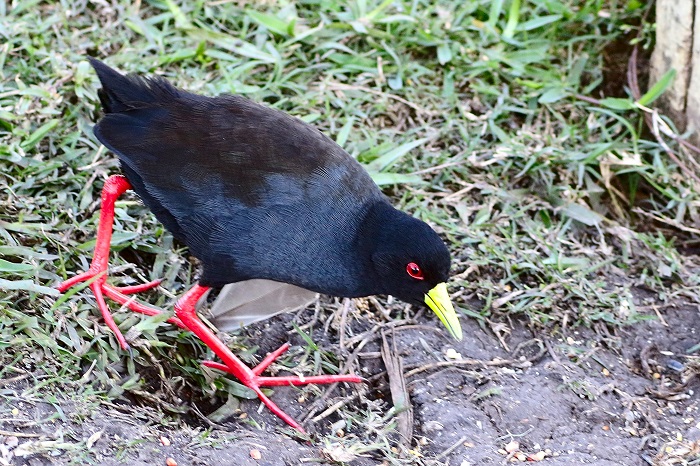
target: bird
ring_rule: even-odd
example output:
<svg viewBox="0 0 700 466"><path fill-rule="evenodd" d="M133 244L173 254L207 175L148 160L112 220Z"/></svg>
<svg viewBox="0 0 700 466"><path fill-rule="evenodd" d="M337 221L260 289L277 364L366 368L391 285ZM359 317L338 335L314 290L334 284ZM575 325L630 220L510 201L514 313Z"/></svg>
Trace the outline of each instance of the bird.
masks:
<svg viewBox="0 0 700 466"><path fill-rule="evenodd" d="M115 199L131 188L158 220L201 262L200 280L179 298L169 322L195 334L222 362L202 361L205 366L227 372L251 389L270 410L290 426L303 432L303 427L262 392L261 387L347 382L360 384L364 379L354 374L263 377L264 370L290 347L286 344L266 356L253 369L244 364L197 315L197 306L212 288L223 288L212 310L218 331L228 331L276 312L304 305L318 293L348 298L387 294L411 304L429 306L454 338L462 340L462 329L447 290L451 259L448 247L428 224L392 206L363 166L320 130L284 112L237 95L202 96L177 88L162 77L122 74L94 57L87 57L102 84L97 94L104 113L92 130L97 139L119 159L121 172L105 179L94 255L88 270L59 284L60 292L87 281L107 326L113 331L122 349L130 349L105 303L108 298L136 312L154 316L164 311L128 296L159 286L159 280L132 286L117 287L107 282ZM256 306L265 309L256 314Z"/></svg>

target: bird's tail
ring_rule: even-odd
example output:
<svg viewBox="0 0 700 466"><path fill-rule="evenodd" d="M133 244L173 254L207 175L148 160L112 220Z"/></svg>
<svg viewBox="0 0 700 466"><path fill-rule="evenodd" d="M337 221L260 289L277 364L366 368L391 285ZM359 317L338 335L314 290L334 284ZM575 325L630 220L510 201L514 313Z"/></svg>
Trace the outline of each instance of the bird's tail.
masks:
<svg viewBox="0 0 700 466"><path fill-rule="evenodd" d="M151 104L178 96L179 91L162 78L145 78L134 75L123 75L105 64L101 61L92 57L88 57L89 62L95 70L103 87L97 92L103 108L106 113L118 113L137 108L142 108Z"/></svg>
<svg viewBox="0 0 700 466"><path fill-rule="evenodd" d="M293 285L260 279L254 279L225 285L211 308L212 322L219 331L232 331L249 324L264 320L283 312L291 312L305 307L317 299L317 293Z"/></svg>

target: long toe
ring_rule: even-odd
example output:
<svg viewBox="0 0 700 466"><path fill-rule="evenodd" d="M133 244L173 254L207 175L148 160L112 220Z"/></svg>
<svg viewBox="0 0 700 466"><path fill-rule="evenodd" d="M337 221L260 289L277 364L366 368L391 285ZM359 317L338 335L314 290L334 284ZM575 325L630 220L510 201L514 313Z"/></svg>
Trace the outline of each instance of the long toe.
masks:
<svg viewBox="0 0 700 466"><path fill-rule="evenodd" d="M98 271L91 269L64 281L58 285L56 287L59 292L64 293L70 288L80 283L87 282L88 285L98 280L103 281L106 279L107 270L102 271Z"/></svg>
<svg viewBox="0 0 700 466"><path fill-rule="evenodd" d="M255 375L259 375L263 373L267 367L275 361L284 353L290 348L290 343L285 343L276 350L270 353L255 367L252 370Z"/></svg>
<svg viewBox="0 0 700 466"><path fill-rule="evenodd" d="M349 374L347 375L335 375L303 376L287 376L265 377L258 377L254 380L262 387L282 386L291 385L295 386L329 384L345 382L348 383L361 383L367 381L359 376Z"/></svg>
<svg viewBox="0 0 700 466"><path fill-rule="evenodd" d="M158 279L143 284L127 286L115 287L115 289L125 295L138 293L149 290L155 288L161 284L162 280Z"/></svg>

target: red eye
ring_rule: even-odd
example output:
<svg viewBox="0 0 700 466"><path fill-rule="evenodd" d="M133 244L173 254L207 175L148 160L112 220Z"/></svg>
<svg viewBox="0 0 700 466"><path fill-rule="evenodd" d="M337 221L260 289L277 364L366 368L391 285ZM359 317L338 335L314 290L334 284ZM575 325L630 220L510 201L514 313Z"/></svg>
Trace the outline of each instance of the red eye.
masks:
<svg viewBox="0 0 700 466"><path fill-rule="evenodd" d="M412 262L408 264L407 263L406 270L408 274L408 275L415 279L420 280L424 280L424 278L423 273L421 269L416 263Z"/></svg>

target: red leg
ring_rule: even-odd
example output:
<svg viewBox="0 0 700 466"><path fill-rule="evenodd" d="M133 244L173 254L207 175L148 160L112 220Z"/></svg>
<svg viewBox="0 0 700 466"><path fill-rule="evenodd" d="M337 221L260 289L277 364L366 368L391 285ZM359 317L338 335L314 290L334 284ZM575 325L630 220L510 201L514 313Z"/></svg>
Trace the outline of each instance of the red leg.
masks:
<svg viewBox="0 0 700 466"><path fill-rule="evenodd" d="M221 370L233 375L256 393L261 401L276 415L292 427L303 432L301 425L283 411L261 391L261 387L292 385L325 384L340 382L360 383L364 379L354 375L292 376L268 377L259 376L263 371L282 354L289 349L289 344L284 345L264 358L259 365L251 369L238 359L210 329L197 317L195 307L200 298L208 291L207 287L196 285L179 299L175 307L176 316L167 321L185 329L192 331L222 360L224 364L211 361L204 361L205 366ZM160 314L162 310L139 302L126 295L146 290L159 285L159 280L140 285L121 287L114 287L106 283L115 200L131 186L123 176L111 176L106 182L102 192L102 206L94 255L90 267L87 271L60 284L57 289L62 292L81 282L91 281L90 285L106 324L115 334L122 348L127 349L128 345L121 332L114 321L105 300L105 296L134 311L148 315Z"/></svg>
<svg viewBox="0 0 700 466"><path fill-rule="evenodd" d="M91 265L87 271L63 282L57 287L60 292L64 292L71 287L81 282L92 280L89 286L94 294L106 325L113 331L122 349L128 349L128 344L113 319L110 311L105 301L105 297L112 299L134 311L149 315L155 315L164 311L157 308L140 303L125 295L144 291L159 285L159 280L140 285L124 287L114 287L106 283L115 203L117 198L131 187L125 177L118 175L108 177L104 185L101 196L101 209L95 249ZM173 318L168 321L182 328L182 324L177 318Z"/></svg>
<svg viewBox="0 0 700 466"><path fill-rule="evenodd" d="M184 326L194 333L222 360L224 364L208 361L203 362L206 366L224 371L235 376L246 386L255 391L261 401L275 414L292 427L303 432L303 428L295 420L285 413L266 396L261 392L260 387L315 384L327 384L339 382L359 383L364 380L360 377L353 375L328 375L304 377L298 376L263 377L259 375L276 359L289 348L289 344L284 345L264 358L262 362L254 368L249 368L238 358L224 344L196 315L195 307L200 298L210 289L200 285L196 285L184 294L176 304L176 316L180 319Z"/></svg>

